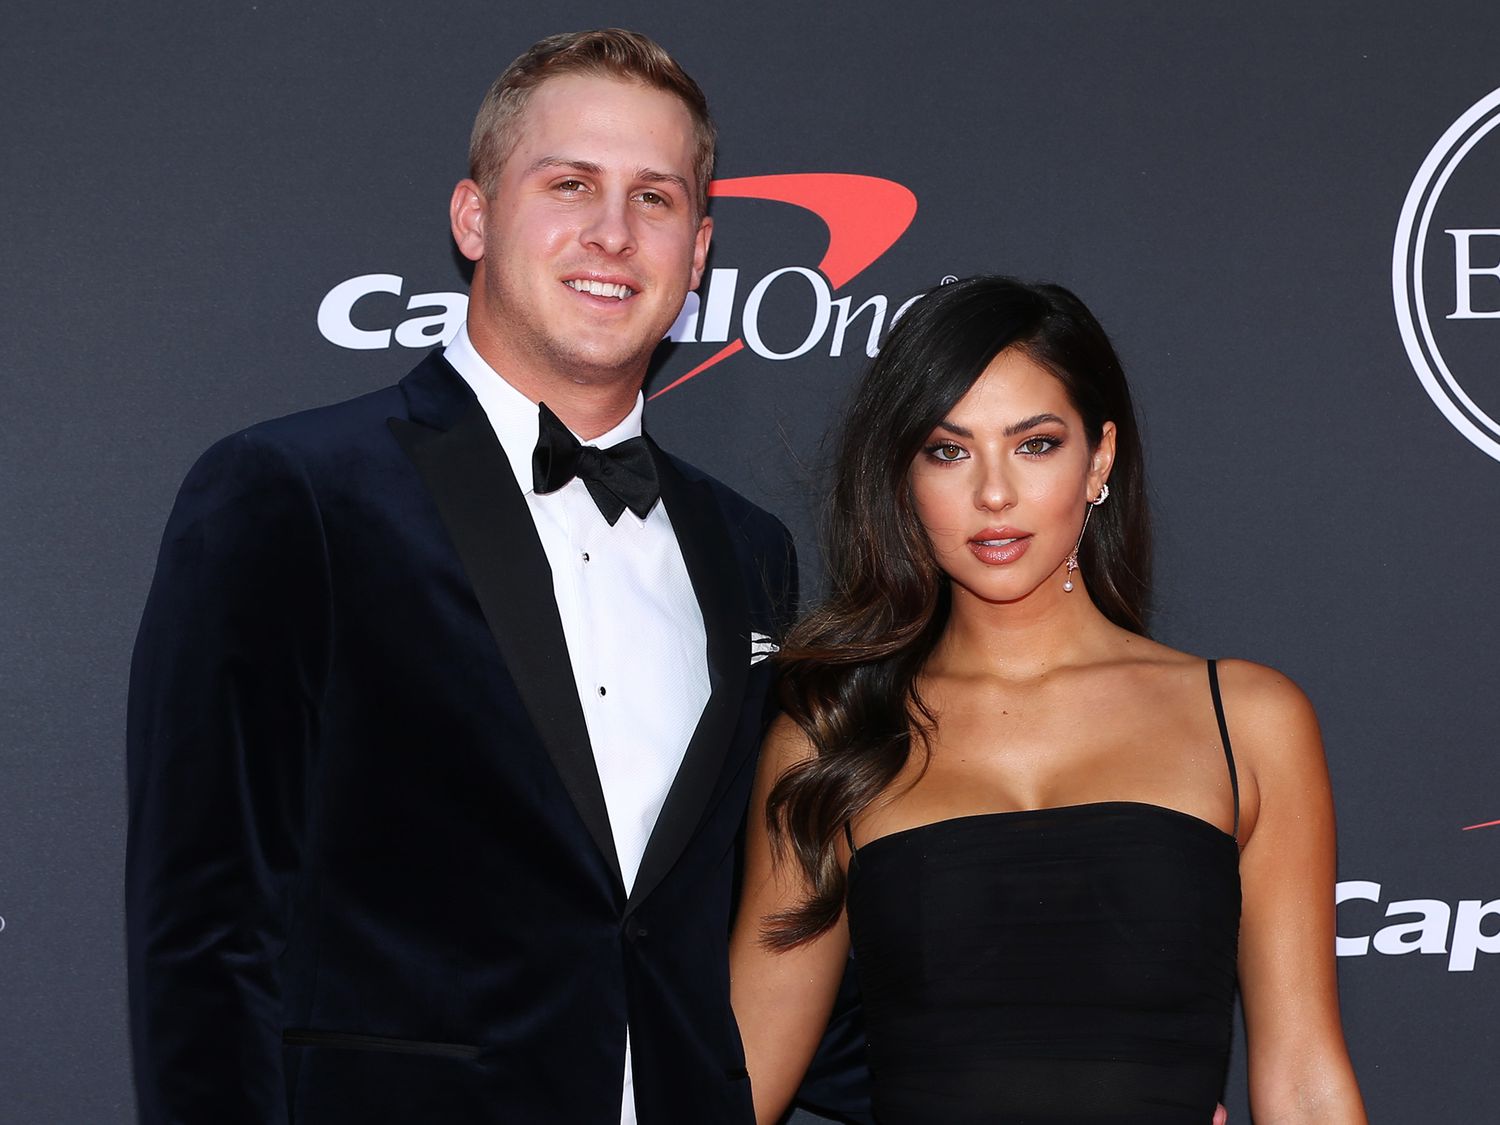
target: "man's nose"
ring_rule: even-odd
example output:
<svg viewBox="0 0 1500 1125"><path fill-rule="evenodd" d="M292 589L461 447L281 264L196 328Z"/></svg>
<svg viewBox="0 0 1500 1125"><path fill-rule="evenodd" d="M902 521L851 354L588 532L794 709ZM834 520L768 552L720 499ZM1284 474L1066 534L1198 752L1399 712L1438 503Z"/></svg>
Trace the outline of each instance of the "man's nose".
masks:
<svg viewBox="0 0 1500 1125"><path fill-rule="evenodd" d="M634 248L634 235L630 220L629 201L623 194L617 197L606 193L589 211L588 219L581 233L582 241L610 255L626 254Z"/></svg>

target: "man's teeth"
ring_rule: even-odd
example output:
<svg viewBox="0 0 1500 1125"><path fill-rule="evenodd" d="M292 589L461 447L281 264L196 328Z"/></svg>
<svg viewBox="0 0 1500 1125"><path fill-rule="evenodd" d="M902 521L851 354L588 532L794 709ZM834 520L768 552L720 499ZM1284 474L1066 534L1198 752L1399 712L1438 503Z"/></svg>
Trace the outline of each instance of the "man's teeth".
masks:
<svg viewBox="0 0 1500 1125"><path fill-rule="evenodd" d="M633 295L634 291L624 284L614 283L608 283L586 279L571 279L563 283L578 291L601 297L611 297L622 300Z"/></svg>

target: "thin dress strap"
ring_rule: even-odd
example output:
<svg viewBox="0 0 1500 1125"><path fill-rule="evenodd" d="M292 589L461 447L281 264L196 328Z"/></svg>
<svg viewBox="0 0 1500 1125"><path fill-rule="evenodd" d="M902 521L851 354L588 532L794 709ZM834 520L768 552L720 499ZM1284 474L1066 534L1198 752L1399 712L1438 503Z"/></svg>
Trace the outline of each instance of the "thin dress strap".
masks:
<svg viewBox="0 0 1500 1125"><path fill-rule="evenodd" d="M1217 670L1217 661L1210 658L1207 662L1208 675L1212 698L1222 743L1225 754L1233 797L1233 828L1232 835L1237 841L1240 816L1240 799L1237 772L1222 702Z"/></svg>
<svg viewBox="0 0 1500 1125"><path fill-rule="evenodd" d="M850 821L846 820L843 824L844 834L849 848L851 863L857 850L852 833L852 829Z"/></svg>

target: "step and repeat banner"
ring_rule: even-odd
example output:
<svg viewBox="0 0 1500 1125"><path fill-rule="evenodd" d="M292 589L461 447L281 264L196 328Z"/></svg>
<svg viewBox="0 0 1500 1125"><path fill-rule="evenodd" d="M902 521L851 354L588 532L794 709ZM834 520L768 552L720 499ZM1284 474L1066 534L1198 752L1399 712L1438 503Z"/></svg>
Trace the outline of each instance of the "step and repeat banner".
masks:
<svg viewBox="0 0 1500 1125"><path fill-rule="evenodd" d="M800 541L807 587L818 588L814 521L827 474L825 436L857 374L912 295L946 279L993 271L1066 283L1096 310L1122 351L1142 412L1161 569L1153 631L1172 646L1275 664L1305 687L1322 719L1340 820L1338 964L1349 1044L1375 1121L1491 1120L1497 1111L1490 1063L1500 1045L1500 660L1500 7L1490 3L1044 4L799 4L579 3L564 9L491 3L49 5L20 0L0 29L0 237L4 312L0 636L0 1122L112 1123L131 1120L123 964L124 704L129 653L165 518L183 472L211 441L248 423L391 384L463 321L467 282L445 218L479 97L506 62L543 34L620 23L658 37L704 85L722 132L709 271L659 352L646 421L660 442L782 516ZM1226 1095L1232 1120L1246 1123L1242 1037Z"/></svg>

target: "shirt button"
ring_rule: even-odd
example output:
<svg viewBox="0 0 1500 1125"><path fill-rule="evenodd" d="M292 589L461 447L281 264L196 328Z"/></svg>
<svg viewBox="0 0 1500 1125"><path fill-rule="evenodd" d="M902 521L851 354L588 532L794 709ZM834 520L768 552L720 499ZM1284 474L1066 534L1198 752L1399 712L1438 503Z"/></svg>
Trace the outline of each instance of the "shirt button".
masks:
<svg viewBox="0 0 1500 1125"><path fill-rule="evenodd" d="M599 696L603 697L607 694L605 686L598 686L598 692Z"/></svg>
<svg viewBox="0 0 1500 1125"><path fill-rule="evenodd" d="M587 552L582 552L582 561L586 563L590 561L590 554Z"/></svg>

